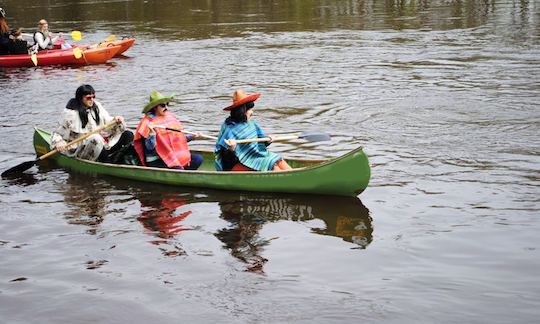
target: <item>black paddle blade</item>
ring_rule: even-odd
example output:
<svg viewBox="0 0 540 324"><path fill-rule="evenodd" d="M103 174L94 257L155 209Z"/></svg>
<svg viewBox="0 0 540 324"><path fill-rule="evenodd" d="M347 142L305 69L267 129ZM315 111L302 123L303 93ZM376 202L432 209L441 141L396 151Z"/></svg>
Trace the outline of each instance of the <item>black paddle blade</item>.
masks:
<svg viewBox="0 0 540 324"><path fill-rule="evenodd" d="M327 141L331 140L331 138L329 134L321 132L304 132L299 135L299 137L308 141L311 142Z"/></svg>
<svg viewBox="0 0 540 324"><path fill-rule="evenodd" d="M30 168L36 164L38 160L33 160L35 161L27 161L20 164L5 171L1 174L1 177L7 177L15 175L19 173L21 173Z"/></svg>

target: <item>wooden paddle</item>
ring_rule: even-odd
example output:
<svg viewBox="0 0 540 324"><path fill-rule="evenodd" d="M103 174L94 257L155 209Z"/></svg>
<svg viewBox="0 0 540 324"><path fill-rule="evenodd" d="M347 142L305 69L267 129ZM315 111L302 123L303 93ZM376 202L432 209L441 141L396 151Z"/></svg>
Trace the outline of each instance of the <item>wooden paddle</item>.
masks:
<svg viewBox="0 0 540 324"><path fill-rule="evenodd" d="M304 132L298 135L292 135L280 137L272 138L266 137L262 138L242 139L236 140L236 143L241 144L241 143L262 142L270 142L285 141L297 139L303 139L311 142L328 141L332 138L326 133L322 132ZM230 141L228 138L225 142Z"/></svg>
<svg viewBox="0 0 540 324"><path fill-rule="evenodd" d="M55 149L39 157L35 160L31 161L27 161L20 164L5 171L1 175L2 177L9 176L14 174L23 172L33 166L38 162L47 158L59 152L57 149ZM98 128L93 131L82 136L66 144L66 148L72 145L80 142L95 134L100 132L117 124L116 120Z"/></svg>
<svg viewBox="0 0 540 324"><path fill-rule="evenodd" d="M162 126L158 125L156 125L152 127L165 129L170 131L181 132L187 134L193 135L197 135L197 133L185 130L181 130L179 129ZM215 137L210 135L202 134L198 134L202 137L208 139L217 140L217 137Z"/></svg>

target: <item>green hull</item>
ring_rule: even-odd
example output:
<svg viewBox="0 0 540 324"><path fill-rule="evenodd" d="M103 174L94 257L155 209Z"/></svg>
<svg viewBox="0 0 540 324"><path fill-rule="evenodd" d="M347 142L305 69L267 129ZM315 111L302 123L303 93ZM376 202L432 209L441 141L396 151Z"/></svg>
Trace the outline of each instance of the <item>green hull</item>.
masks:
<svg viewBox="0 0 540 324"><path fill-rule="evenodd" d="M284 172L215 172L213 152L193 151L203 155L205 161L199 170L195 171L174 170L125 165L118 165L95 162L73 158L60 154L56 154L49 158L55 160L58 165L65 168L85 173L102 174L141 181L181 186L243 191L295 193L347 196L356 196L367 188L370 177L370 167L367 157L360 147L338 158L326 160L286 160L295 170ZM36 128L34 135L34 146L38 155L42 155L49 151L50 133L46 131Z"/></svg>

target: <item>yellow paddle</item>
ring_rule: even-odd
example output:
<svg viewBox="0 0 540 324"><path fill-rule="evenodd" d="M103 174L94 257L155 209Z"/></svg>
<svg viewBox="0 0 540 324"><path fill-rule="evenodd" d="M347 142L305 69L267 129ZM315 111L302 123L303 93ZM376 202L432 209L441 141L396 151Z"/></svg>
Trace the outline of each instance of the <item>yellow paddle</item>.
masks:
<svg viewBox="0 0 540 324"><path fill-rule="evenodd" d="M75 30L70 33L72 39L78 41L82 39L82 32L77 30ZM33 34L26 33L22 33L23 36L28 37L33 37Z"/></svg>
<svg viewBox="0 0 540 324"><path fill-rule="evenodd" d="M116 36L115 35L112 35L108 36L105 40L105 42L112 42L116 40Z"/></svg>
<svg viewBox="0 0 540 324"><path fill-rule="evenodd" d="M39 65L38 64L37 55L36 53L32 53L31 55L31 59L35 66Z"/></svg>
<svg viewBox="0 0 540 324"><path fill-rule="evenodd" d="M73 52L74 56L76 59L80 59L83 55L83 52L80 48L76 47L74 49L73 47Z"/></svg>
<svg viewBox="0 0 540 324"><path fill-rule="evenodd" d="M74 40L78 41L82 39L82 33L80 31L76 30L75 30L71 32L71 38Z"/></svg>

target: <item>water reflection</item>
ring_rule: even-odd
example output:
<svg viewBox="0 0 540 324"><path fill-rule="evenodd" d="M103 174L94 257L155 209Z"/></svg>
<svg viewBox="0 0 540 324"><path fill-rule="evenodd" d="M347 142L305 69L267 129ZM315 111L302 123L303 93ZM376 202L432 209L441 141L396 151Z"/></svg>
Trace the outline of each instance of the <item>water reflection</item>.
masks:
<svg viewBox="0 0 540 324"><path fill-rule="evenodd" d="M64 196L64 202L70 209L63 214L69 224L80 225L84 225L90 227L86 232L93 235L97 233L97 226L103 222L104 218L107 214L107 202L106 197L109 189L103 186L95 185L91 185L87 178L79 174L69 174L65 184L61 184L62 192Z"/></svg>
<svg viewBox="0 0 540 324"><path fill-rule="evenodd" d="M37 168L34 166L29 169L22 172L15 172L2 176L2 180L6 182L9 186L13 186L26 187L35 185L41 182L46 179L48 172L53 170L55 166L47 160L43 161L40 161ZM17 165L27 161L31 161L30 159L26 159L26 161L18 161L8 160L9 165L3 165L3 168L9 169ZM5 169L1 170L5 172ZM33 171L37 169L37 172Z"/></svg>
<svg viewBox="0 0 540 324"><path fill-rule="evenodd" d="M265 223L283 220L298 221L305 221L317 219L324 221L324 226L312 228L313 233L338 237L355 244L356 248L365 249L372 240L372 227L368 209L356 198L336 197L299 196L291 195L287 196L252 194L243 194L234 199L225 199L219 202L221 217L230 223L229 227L221 229L215 234L231 252L232 255L247 264L246 271L263 273L263 266L268 260L260 255L264 247L274 238L263 238L258 234Z"/></svg>
<svg viewBox="0 0 540 324"><path fill-rule="evenodd" d="M2 180L7 181L7 184L11 186L17 186L24 187L31 186L36 184L40 181L36 175L32 173L17 173L5 176L4 177L3 175Z"/></svg>
<svg viewBox="0 0 540 324"><path fill-rule="evenodd" d="M97 178L76 173L69 173L65 183L59 182L65 204L70 208L63 214L69 224L83 225L88 227L88 233L92 235L96 234L105 217L113 217L115 213L122 214L127 219L136 219L142 226L146 234L152 237L150 243L158 246L165 256L186 255L177 238L185 231L212 227L212 223L192 225L199 220L196 213L207 213L208 204L203 208L197 203L216 203L215 207L219 208L220 217L229 223L226 227L218 226L213 235L218 238L234 257L245 263L248 271L262 272L264 263L268 260L261 256L264 246L269 245L272 239L263 237L259 233L265 224L284 220L299 222L318 220L310 223L312 233L337 237L352 244L351 248L364 249L371 243L373 230L369 211L358 198L291 195L205 191L141 183L112 178ZM117 206L129 204L134 207L133 201L138 201L139 206L134 210ZM191 225L184 224L187 218Z"/></svg>
<svg viewBox="0 0 540 324"><path fill-rule="evenodd" d="M485 24L490 16L498 16L502 12L517 21L522 20L531 21L528 13L534 9L533 2L521 1L505 6L492 0L480 1L471 0L446 2L442 5L436 2L391 0L382 1L370 0L333 0L287 1L283 0L265 1L260 0L247 2L211 0L207 1L163 0L158 7L150 1L141 0L125 1L110 1L105 5L88 5L100 1L64 1L53 5L48 0L5 0L2 5L7 12L7 18L11 25L33 29L36 23L36 17L48 16L55 23L50 26L53 31L73 29L73 24L84 26L88 29L109 29L117 34L129 34L133 35L152 34L160 38L178 39L209 38L217 36L239 36L249 32L274 32L334 29L415 29L424 28L442 30L478 27Z"/></svg>
<svg viewBox="0 0 540 324"><path fill-rule="evenodd" d="M177 208L189 204L188 198L183 195L165 194L164 198L160 194L157 198L155 195L139 197L141 208L141 215L137 218L148 232L149 233L163 239L169 239L183 231L192 229L190 227L184 226L180 222L193 213L190 211L181 212L177 213Z"/></svg>

